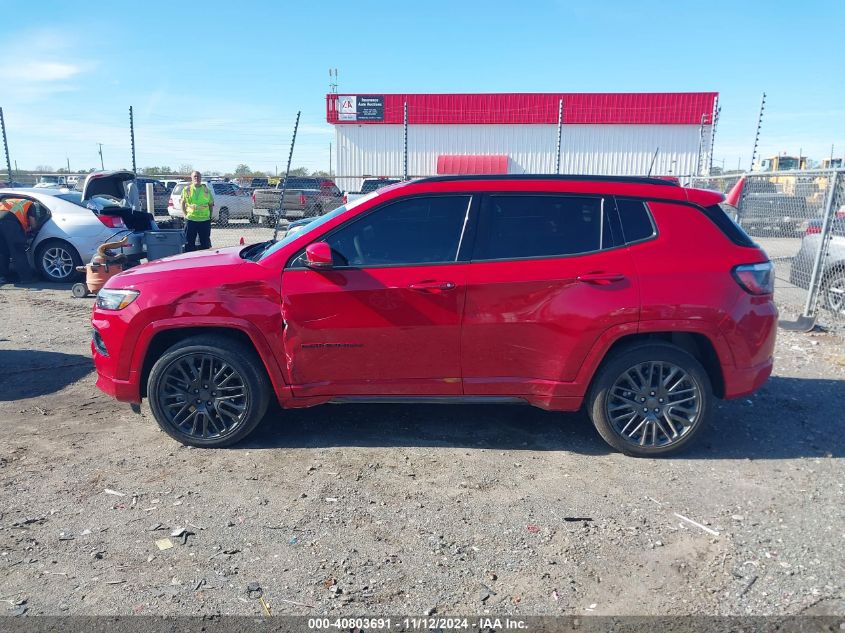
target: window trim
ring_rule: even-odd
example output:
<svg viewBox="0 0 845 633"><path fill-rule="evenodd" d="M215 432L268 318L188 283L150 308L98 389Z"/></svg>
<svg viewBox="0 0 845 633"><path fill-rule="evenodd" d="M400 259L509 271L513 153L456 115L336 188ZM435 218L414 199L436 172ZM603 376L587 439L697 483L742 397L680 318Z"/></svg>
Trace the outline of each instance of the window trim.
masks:
<svg viewBox="0 0 845 633"><path fill-rule="evenodd" d="M486 201L493 196L547 197L594 198L611 202L612 209L607 209L607 204L602 206L608 211L610 223L610 229L614 242L619 242L617 232L621 233L621 222L613 195L592 193L558 192L551 191L545 192L531 191L527 192L515 191L488 191L483 193L483 199L480 212L477 219L477 226L481 227L483 215L487 212ZM481 230L476 230L476 238L470 262L475 263L548 260L567 259L607 252L627 247L623 239L621 244L615 244L613 247L568 254L519 257L487 258L482 259L474 257L480 241Z"/></svg>
<svg viewBox="0 0 845 633"><path fill-rule="evenodd" d="M479 196L477 192L440 192L436 193L422 193L388 200L362 213L356 215L325 233L296 251L287 261L283 270L311 270L306 266L294 266L293 262L303 254L308 245L321 241L326 241L339 231L391 205L421 198L427 199L449 197L465 197L469 198L456 253L455 260L444 262L424 262L400 264L383 264L363 266L334 266L328 271L364 270L388 268L401 268L427 266L443 266L469 263L469 259L462 259L464 249L462 245L466 235L473 240L475 235L474 227L477 222L477 213L473 213L476 208L475 201Z"/></svg>

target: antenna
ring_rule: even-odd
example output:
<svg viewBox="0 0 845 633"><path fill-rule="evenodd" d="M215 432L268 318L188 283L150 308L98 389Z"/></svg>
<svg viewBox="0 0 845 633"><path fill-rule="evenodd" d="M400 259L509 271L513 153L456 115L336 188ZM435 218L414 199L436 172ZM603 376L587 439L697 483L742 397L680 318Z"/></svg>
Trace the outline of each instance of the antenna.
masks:
<svg viewBox="0 0 845 633"><path fill-rule="evenodd" d="M647 176L651 177L652 170L658 154L659 152L659 145L656 149L651 162L648 172Z"/></svg>
<svg viewBox="0 0 845 633"><path fill-rule="evenodd" d="M338 83L337 76L338 73L336 68L332 69L330 67L329 71L330 83L329 82L330 94L337 94Z"/></svg>

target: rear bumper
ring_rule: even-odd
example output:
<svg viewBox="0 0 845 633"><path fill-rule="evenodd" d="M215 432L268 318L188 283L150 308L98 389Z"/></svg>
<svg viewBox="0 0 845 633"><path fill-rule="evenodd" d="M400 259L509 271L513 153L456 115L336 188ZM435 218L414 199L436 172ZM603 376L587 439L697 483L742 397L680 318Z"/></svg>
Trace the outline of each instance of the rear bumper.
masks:
<svg viewBox="0 0 845 633"><path fill-rule="evenodd" d="M732 368L725 374L725 399L730 399L737 398L748 395L756 391L764 384L771 374L773 369L773 359L769 358L766 362L749 368Z"/></svg>
<svg viewBox="0 0 845 633"><path fill-rule="evenodd" d="M299 219L305 216L304 210L300 209L285 209L282 217L289 219ZM252 211L252 215L260 217L274 217L277 215L275 210L260 208L254 208Z"/></svg>

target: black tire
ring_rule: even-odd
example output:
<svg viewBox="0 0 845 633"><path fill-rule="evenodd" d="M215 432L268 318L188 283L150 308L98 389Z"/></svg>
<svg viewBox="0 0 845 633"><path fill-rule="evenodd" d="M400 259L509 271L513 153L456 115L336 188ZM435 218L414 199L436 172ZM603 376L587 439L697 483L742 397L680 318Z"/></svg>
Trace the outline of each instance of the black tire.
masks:
<svg viewBox="0 0 845 633"><path fill-rule="evenodd" d="M57 283L69 283L81 279L81 274L75 269L82 264L81 257L73 246L64 240L56 239L51 239L43 242L37 247L34 258L35 267L40 275L47 281Z"/></svg>
<svg viewBox="0 0 845 633"><path fill-rule="evenodd" d="M249 223L254 225L259 223L259 218L253 214L251 212L249 219Z"/></svg>
<svg viewBox="0 0 845 633"><path fill-rule="evenodd" d="M274 228L276 225L276 220L275 216L266 216L264 222L265 222L265 226L269 228Z"/></svg>
<svg viewBox="0 0 845 633"><path fill-rule="evenodd" d="M845 320L845 269L841 269L837 268L824 280L821 291L825 309L831 312L834 318L838 320Z"/></svg>
<svg viewBox="0 0 845 633"><path fill-rule="evenodd" d="M675 452L687 446L706 424L713 396L711 381L701 363L687 352L670 344L648 343L622 350L604 362L594 378L586 403L589 416L600 435L611 446L628 455L642 457L660 456ZM643 385L637 386L636 380L637 375L644 377ZM665 384L667 380L674 390L669 392ZM653 368L646 378L644 372L647 367ZM678 369L681 373L672 375L672 368ZM658 369L657 380L653 373L654 369ZM648 442L650 428L652 441ZM628 435L623 432L632 428Z"/></svg>
<svg viewBox="0 0 845 633"><path fill-rule="evenodd" d="M170 348L155 362L149 375L147 392L152 413L161 429L171 437L182 444L203 448L218 448L233 445L248 436L258 425L266 412L272 388L261 361L253 349L238 341L217 336L198 335L180 342ZM239 406L244 410L227 426L227 420ZM192 368L193 382L187 380L188 374L179 370ZM221 397L215 389L229 389L227 397ZM201 418L203 422L202 433L196 433ZM208 374L203 382L201 374L207 370ZM222 377L215 387L214 381L218 376ZM214 432L206 433L213 424ZM221 407L226 402L227 410ZM187 401L186 394L192 399ZM193 402L194 395L199 397Z"/></svg>
<svg viewBox="0 0 845 633"><path fill-rule="evenodd" d="M219 212L217 222L217 226L221 227L225 227L229 225L229 211L227 207L222 207Z"/></svg>

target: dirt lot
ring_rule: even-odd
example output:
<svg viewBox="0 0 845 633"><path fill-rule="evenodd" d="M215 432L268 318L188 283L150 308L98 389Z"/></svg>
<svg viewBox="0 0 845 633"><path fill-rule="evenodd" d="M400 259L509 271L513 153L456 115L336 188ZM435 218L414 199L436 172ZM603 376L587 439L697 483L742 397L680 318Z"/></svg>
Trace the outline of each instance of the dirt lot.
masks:
<svg viewBox="0 0 845 633"><path fill-rule="evenodd" d="M293 412L271 411L257 433L244 444L228 450L183 449L158 430L146 409L141 417L96 391L88 349L91 299L72 299L68 288L41 286L33 288L0 287L0 543L0 614L261 614L265 608L247 586L257 582L273 614L677 614L845 614L845 412L845 351L841 337L780 332L774 378L755 397L720 403L709 427L692 450L672 460L631 459L609 451L584 416L549 413L525 407L395 406L327 406ZM169 539L172 548L158 549L159 539Z"/></svg>

